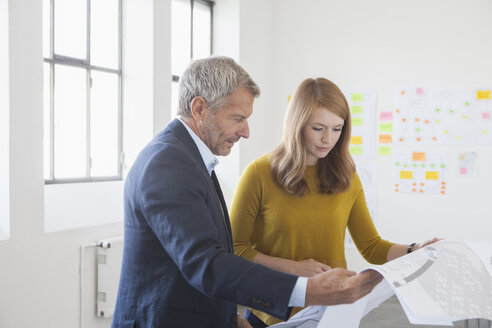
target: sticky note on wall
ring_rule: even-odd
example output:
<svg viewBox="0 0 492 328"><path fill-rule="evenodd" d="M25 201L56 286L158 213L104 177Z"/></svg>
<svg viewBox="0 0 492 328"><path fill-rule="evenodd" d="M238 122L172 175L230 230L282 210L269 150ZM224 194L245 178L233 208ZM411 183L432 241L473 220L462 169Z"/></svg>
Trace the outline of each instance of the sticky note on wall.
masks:
<svg viewBox="0 0 492 328"><path fill-rule="evenodd" d="M407 179L405 180L411 179L409 180L413 179L413 171L400 171L400 179Z"/></svg>
<svg viewBox="0 0 492 328"><path fill-rule="evenodd" d="M354 136L352 137L351 138L351 144L357 145L361 145L362 143L362 136Z"/></svg>
<svg viewBox="0 0 492 328"><path fill-rule="evenodd" d="M389 146L382 146L378 147L378 155L381 156L390 156L392 154L391 147Z"/></svg>
<svg viewBox="0 0 492 328"><path fill-rule="evenodd" d="M393 124L391 123L380 123L379 127L380 132L393 132Z"/></svg>
<svg viewBox="0 0 492 328"><path fill-rule="evenodd" d="M364 94L362 93L358 93L356 94L352 94L351 97L351 102L363 102L364 100Z"/></svg>
<svg viewBox="0 0 492 328"><path fill-rule="evenodd" d="M428 180L439 180L439 172L437 171L426 171L425 174L425 179Z"/></svg>
<svg viewBox="0 0 492 328"><path fill-rule="evenodd" d="M351 113L357 115L363 114L363 106L359 105L353 105L355 106L351 106Z"/></svg>
<svg viewBox="0 0 492 328"><path fill-rule="evenodd" d="M413 152L412 155L412 160L415 161L426 161L426 153L424 152Z"/></svg>
<svg viewBox="0 0 492 328"><path fill-rule="evenodd" d="M355 126L363 126L364 122L363 124L363 118L361 117L352 117L352 125Z"/></svg>
<svg viewBox="0 0 492 328"><path fill-rule="evenodd" d="M389 121L393 120L393 113L390 111L383 111L385 112L380 112L379 119L382 121Z"/></svg>
<svg viewBox="0 0 492 328"><path fill-rule="evenodd" d="M477 91L477 100L482 99L489 99L490 101L491 97L491 90L488 90L484 91Z"/></svg>
<svg viewBox="0 0 492 328"><path fill-rule="evenodd" d="M363 146L349 146L349 152L353 155L362 155L363 152L362 147Z"/></svg>
<svg viewBox="0 0 492 328"><path fill-rule="evenodd" d="M379 137L379 143L392 143L392 135L390 134L380 134Z"/></svg>

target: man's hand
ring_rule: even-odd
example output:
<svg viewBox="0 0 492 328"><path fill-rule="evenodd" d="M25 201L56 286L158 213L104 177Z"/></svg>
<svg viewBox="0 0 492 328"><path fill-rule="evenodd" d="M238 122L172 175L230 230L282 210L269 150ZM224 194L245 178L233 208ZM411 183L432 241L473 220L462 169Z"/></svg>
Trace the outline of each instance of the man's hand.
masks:
<svg viewBox="0 0 492 328"><path fill-rule="evenodd" d="M295 262L295 267L294 265L295 272L292 273L298 276L308 277L312 277L320 273L327 271L331 269L330 266L324 264L316 261L312 259L306 259L308 260L304 260Z"/></svg>
<svg viewBox="0 0 492 328"><path fill-rule="evenodd" d="M238 315L237 319L237 327L240 328L253 328L248 321L244 318Z"/></svg>
<svg viewBox="0 0 492 328"><path fill-rule="evenodd" d="M308 279L306 295L306 306L315 305L330 305L352 303L371 292L374 287L382 280L382 276L375 271L371 270L366 271L360 274L340 268L336 268L317 275Z"/></svg>

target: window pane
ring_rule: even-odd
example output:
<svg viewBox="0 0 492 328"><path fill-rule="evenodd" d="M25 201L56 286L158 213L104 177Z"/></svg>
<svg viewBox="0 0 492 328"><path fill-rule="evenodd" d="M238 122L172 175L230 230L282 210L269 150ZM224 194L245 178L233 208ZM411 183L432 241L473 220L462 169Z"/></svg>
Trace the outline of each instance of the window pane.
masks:
<svg viewBox="0 0 492 328"><path fill-rule="evenodd" d="M107 67L117 69L118 67L118 54L119 32L119 0L91 1L91 64L96 66Z"/></svg>
<svg viewBox="0 0 492 328"><path fill-rule="evenodd" d="M55 36L54 40L55 46L55 53L59 55L68 56L82 59L86 59L87 10L87 0L54 0L54 20Z"/></svg>
<svg viewBox="0 0 492 328"><path fill-rule="evenodd" d="M116 74L92 71L91 106L91 132L90 136L91 144L91 157L92 161L91 176L114 176L118 175L118 77Z"/></svg>
<svg viewBox="0 0 492 328"><path fill-rule="evenodd" d="M55 137L54 151L55 159L55 178L69 178L82 177L86 176L86 74L86 70L62 65L55 65L55 70L54 74L55 82L54 93L55 97L54 101Z"/></svg>
<svg viewBox="0 0 492 328"><path fill-rule="evenodd" d="M179 83L177 82L172 82L172 91L171 98L172 112L172 116L175 117L178 111L179 101L179 97L178 99L179 93Z"/></svg>
<svg viewBox="0 0 492 328"><path fill-rule="evenodd" d="M50 64L46 63L44 65L44 83L43 87L44 95L44 128L43 132L44 138L43 137L44 147L44 179L51 179L50 174L51 151L50 124Z"/></svg>
<svg viewBox="0 0 492 328"><path fill-rule="evenodd" d="M172 0L172 42L171 46L172 54L172 74L179 76L185 69L191 57L190 50L191 52L191 8L189 0Z"/></svg>
<svg viewBox="0 0 492 328"><path fill-rule="evenodd" d="M43 56L46 58L50 58L50 22L51 18L50 13L50 0L43 0Z"/></svg>
<svg viewBox="0 0 492 328"><path fill-rule="evenodd" d="M209 6L202 3L195 1L193 9L193 59L209 57L211 53L211 11Z"/></svg>

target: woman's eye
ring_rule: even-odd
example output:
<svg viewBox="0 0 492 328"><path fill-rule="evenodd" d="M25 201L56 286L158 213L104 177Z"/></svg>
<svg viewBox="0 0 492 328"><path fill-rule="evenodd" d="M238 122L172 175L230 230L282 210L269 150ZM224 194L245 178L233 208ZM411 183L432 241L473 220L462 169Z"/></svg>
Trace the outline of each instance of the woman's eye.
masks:
<svg viewBox="0 0 492 328"><path fill-rule="evenodd" d="M313 130L317 131L321 131L323 129L318 127L313 127Z"/></svg>

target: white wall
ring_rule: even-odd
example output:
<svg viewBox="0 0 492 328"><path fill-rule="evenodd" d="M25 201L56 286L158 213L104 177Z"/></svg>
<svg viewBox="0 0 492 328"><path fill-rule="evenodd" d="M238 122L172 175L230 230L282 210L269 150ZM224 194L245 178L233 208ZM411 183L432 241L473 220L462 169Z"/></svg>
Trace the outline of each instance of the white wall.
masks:
<svg viewBox="0 0 492 328"><path fill-rule="evenodd" d="M308 0L275 0L273 41L273 105L279 118L284 115L286 98L304 78L324 76L344 88L357 87L374 89L377 93L379 111L393 111L396 88L402 86L439 86L472 87L480 85L492 86L492 44L487 36L492 30L492 2L487 0L437 0L433 1L417 0L412 2L388 0L371 1L357 0L340 1ZM377 221L381 235L390 240L400 242L420 241L435 236L464 240L492 240L492 218L487 205L490 200L492 153L491 147L435 147L450 154L448 169L448 192L445 196L396 194L392 190L393 182L391 158L377 158ZM467 181L457 177L457 151L477 151L479 155L480 180ZM357 269L364 265L355 250L348 250L349 266ZM409 147L399 147L403 150L415 150Z"/></svg>
<svg viewBox="0 0 492 328"><path fill-rule="evenodd" d="M9 187L9 82L9 76L8 35L8 0L0 0L0 88L0 149L2 149L0 156L0 240L4 239L9 237L10 229L10 215L9 210L10 206Z"/></svg>
<svg viewBox="0 0 492 328"><path fill-rule="evenodd" d="M51 327L56 328L79 327L79 267L80 246L98 240L122 235L123 230L121 222L49 233L44 231L44 196L45 190L43 174L43 74L42 39L42 2L38 0L10 0L8 4L9 24L10 134L10 238L0 242L1 267L0 272L0 327ZM132 8L126 14L127 19L133 15L142 15L146 25L133 21L133 28L146 28L145 34L150 38L146 48L138 48L137 44L125 44L133 50L132 57L127 53L126 59L141 60L137 57L143 53L148 57L142 59L139 66L133 65L133 82L145 90L133 93L133 102L128 99L124 106L125 114L135 113L141 128L137 140L133 139L133 144L127 143L130 159L152 137L154 129L164 125L166 119L170 118L170 23L170 0L124 0L126 8ZM84 327L109 327L109 320L95 318L95 279L89 279L84 296ZM87 249L84 264L88 270L87 277L95 273L95 249ZM0 9L2 14L6 1L2 0ZM163 78L154 76L154 74L166 74ZM1 137L2 142L9 139ZM0 28L2 34L6 29ZM0 60L2 66L6 61ZM120 194L112 196L120 198Z"/></svg>

